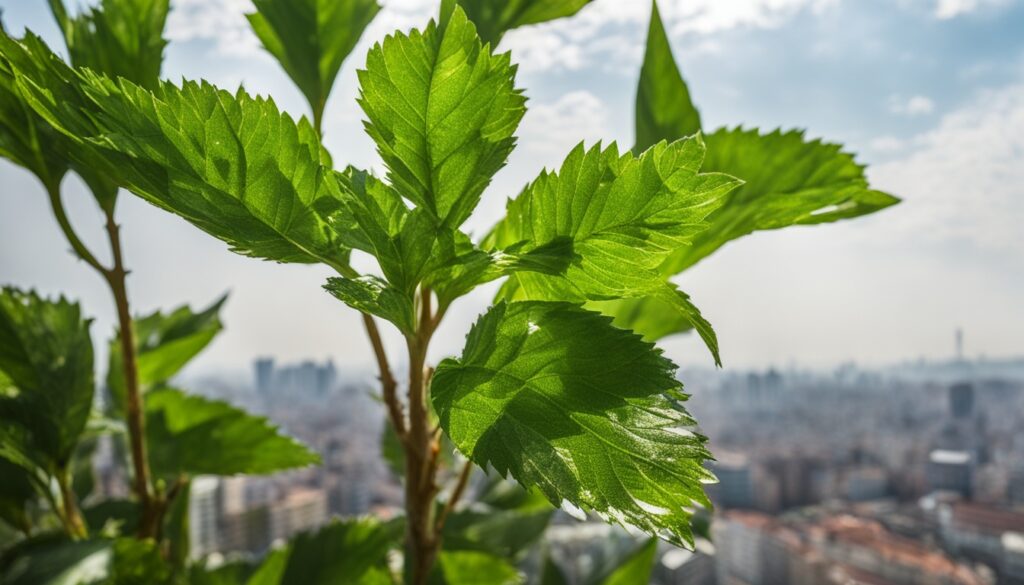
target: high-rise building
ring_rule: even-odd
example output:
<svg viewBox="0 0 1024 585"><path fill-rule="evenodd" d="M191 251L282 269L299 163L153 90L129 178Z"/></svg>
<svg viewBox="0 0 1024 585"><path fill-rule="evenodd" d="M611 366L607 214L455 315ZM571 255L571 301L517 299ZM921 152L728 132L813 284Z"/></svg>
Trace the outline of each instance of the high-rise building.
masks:
<svg viewBox="0 0 1024 585"><path fill-rule="evenodd" d="M963 451L935 450L930 453L927 469L927 476L928 486L931 491L941 491L954 492L968 498L972 495L973 458L970 452Z"/></svg>
<svg viewBox="0 0 1024 585"><path fill-rule="evenodd" d="M275 366L273 358L260 358L254 361L255 383L257 392L264 396L268 394L273 387L274 379L274 372Z"/></svg>
<svg viewBox="0 0 1024 585"><path fill-rule="evenodd" d="M196 477L191 481L189 507L190 557L199 558L219 550L220 546L219 519L219 482L216 477Z"/></svg>

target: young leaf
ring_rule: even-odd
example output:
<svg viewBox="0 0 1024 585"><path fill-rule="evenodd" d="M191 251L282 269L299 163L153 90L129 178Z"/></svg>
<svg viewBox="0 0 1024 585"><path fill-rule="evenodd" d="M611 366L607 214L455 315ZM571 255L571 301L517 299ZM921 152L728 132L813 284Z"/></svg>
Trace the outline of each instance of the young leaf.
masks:
<svg viewBox="0 0 1024 585"><path fill-rule="evenodd" d="M150 464L156 477L174 478L183 473L192 475L205 474L217 475L260 474L311 465L319 463L319 457L294 439L283 435L266 418L251 415L224 402L211 400L169 388L163 388L149 393L146 398L146 430L150 453Z"/></svg>
<svg viewBox="0 0 1024 585"><path fill-rule="evenodd" d="M100 6L86 9L73 17L69 16L62 0L49 0L51 9L64 37L71 63L74 67L86 67L112 78L121 77L147 88L155 89L160 76L167 41L163 36L169 9L169 0L102 0Z"/></svg>
<svg viewBox="0 0 1024 585"><path fill-rule="evenodd" d="M414 30L409 34L395 33L373 47L368 55L365 70L359 71L361 89L359 101L368 119L366 126L389 170L388 176L395 189L414 203L430 212L449 228L459 227L469 216L492 177L504 164L515 143L513 135L525 110L525 98L514 87L515 69L508 54L493 55L489 47L482 43L462 10L457 7L447 25L442 28L431 22L424 31Z"/></svg>
<svg viewBox="0 0 1024 585"><path fill-rule="evenodd" d="M541 300L599 301L655 295L668 299L688 321L697 315L691 305L678 303L659 269L664 260L707 228L706 217L721 205L725 195L741 183L725 174L699 172L705 151L700 135L670 144L660 143L638 157L628 153L620 156L614 145L602 151L598 145L587 151L580 145L572 151L557 174L545 172L517 198L509 202L507 216L488 238L488 244L502 246L523 242L527 249L563 238L571 238L576 259L562 275L554 276L537 273L515 273L507 283L504 292L506 298ZM717 343L712 334L704 338L718 362ZM710 332L704 321L701 328Z"/></svg>
<svg viewBox="0 0 1024 585"><path fill-rule="evenodd" d="M226 299L226 295L216 301L209 307L197 313L187 306L182 306L166 315L159 311L133 321L137 355L137 364L140 387L146 390L166 383L207 346L222 329L219 313ZM120 335L115 335L109 345L109 361L106 381L112 404L118 411L123 404L125 396Z"/></svg>
<svg viewBox="0 0 1024 585"><path fill-rule="evenodd" d="M688 87L681 75L672 53L656 1L652 0L652 14L650 22L645 56L640 75L636 101L635 129L636 141L634 152L639 153L664 140L670 142L701 131L701 119L698 111L692 102Z"/></svg>
<svg viewBox="0 0 1024 585"><path fill-rule="evenodd" d="M475 583L486 583L490 585L515 585L523 582L519 573L513 566L503 559L486 553L471 551L446 551L442 550L433 571L427 581L428 585L463 585Z"/></svg>
<svg viewBox="0 0 1024 585"><path fill-rule="evenodd" d="M610 319L566 303L524 302L497 304L471 330L460 360L445 360L437 367L430 393L441 425L461 452L481 466L491 464L502 475L510 474L525 486L537 486L555 505L566 501L578 508L593 510L610 521L632 525L679 545L693 545L688 522L693 504L709 504L701 485L712 478L702 465L710 457L703 438L687 429L695 424L679 402L685 398L674 375L675 365L634 334L611 326Z"/></svg>
<svg viewBox="0 0 1024 585"><path fill-rule="evenodd" d="M493 47L497 46L506 32L512 29L527 25L536 24L574 15L593 0L458 0L458 4L475 25L482 40Z"/></svg>
<svg viewBox="0 0 1024 585"><path fill-rule="evenodd" d="M19 88L35 110L72 140L119 183L155 205L175 213L228 244L240 254L282 262L323 263L339 268L347 265L348 253L330 230L320 213L338 207L338 186L328 157L311 125L304 118L297 123L279 111L273 100L222 91L206 83L184 82L181 88L165 82L151 92L122 79L117 83L87 70L74 72L31 34L21 43L0 34L0 55L8 59L19 76Z"/></svg>
<svg viewBox="0 0 1024 585"><path fill-rule="evenodd" d="M0 394L0 417L5 421L0 430L0 454L21 466L30 461L50 474L67 467L88 421L94 394L93 369L93 350L89 332L90 321L82 318L79 306L61 298L55 301L46 300L33 293L5 287L0 293L0 370L8 381L2 385L7 388Z"/></svg>
<svg viewBox="0 0 1024 585"><path fill-rule="evenodd" d="M706 137L708 148L704 166L707 170L732 174L744 178L745 184L730 194L722 207L709 218L710 228L695 239L691 247L678 250L663 266L664 274L675 274L693 265L726 243L755 231L784 228L793 225L809 225L832 222L873 213L897 203L897 198L870 188L862 167L838 145L806 139L802 131L774 132L768 134L739 128L732 130L722 129Z"/></svg>
<svg viewBox="0 0 1024 585"><path fill-rule="evenodd" d="M355 310L382 318L391 322L403 333L410 334L415 331L414 305L410 295L392 286L387 282L374 276L362 276L357 278L339 277L330 277L324 287L328 292Z"/></svg>
<svg viewBox="0 0 1024 585"><path fill-rule="evenodd" d="M316 120L320 120L337 75L344 61L354 48L364 30L381 9L376 0L253 0L257 12L246 15L253 29L267 51L274 56L308 100Z"/></svg>

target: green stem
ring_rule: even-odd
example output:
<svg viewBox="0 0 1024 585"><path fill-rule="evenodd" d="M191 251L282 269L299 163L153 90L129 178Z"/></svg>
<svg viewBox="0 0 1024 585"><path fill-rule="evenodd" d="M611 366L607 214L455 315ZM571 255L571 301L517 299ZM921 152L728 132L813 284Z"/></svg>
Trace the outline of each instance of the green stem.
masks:
<svg viewBox="0 0 1024 585"><path fill-rule="evenodd" d="M71 487L70 472L66 469L61 469L57 474L56 478L60 492L61 498L61 514L62 520L69 535L76 540L81 540L88 537L88 532L84 521L79 510L76 497Z"/></svg>
<svg viewBox="0 0 1024 585"><path fill-rule="evenodd" d="M52 210L61 229L76 255L105 277L109 270L103 267L77 235L72 226L63 205L59 184L45 184Z"/></svg>

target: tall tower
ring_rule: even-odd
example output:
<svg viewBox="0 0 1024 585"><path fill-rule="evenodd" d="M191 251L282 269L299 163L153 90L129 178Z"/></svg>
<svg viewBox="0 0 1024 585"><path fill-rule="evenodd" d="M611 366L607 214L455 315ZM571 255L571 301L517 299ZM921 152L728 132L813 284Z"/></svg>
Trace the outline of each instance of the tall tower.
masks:
<svg viewBox="0 0 1024 585"><path fill-rule="evenodd" d="M963 329L958 327L955 331L955 350L956 360L960 362L964 361L963 344Z"/></svg>

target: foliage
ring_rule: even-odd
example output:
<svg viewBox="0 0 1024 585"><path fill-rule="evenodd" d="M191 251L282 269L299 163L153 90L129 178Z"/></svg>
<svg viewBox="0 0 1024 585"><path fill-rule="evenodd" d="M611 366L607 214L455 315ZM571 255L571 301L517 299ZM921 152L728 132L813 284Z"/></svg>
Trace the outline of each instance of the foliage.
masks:
<svg viewBox="0 0 1024 585"><path fill-rule="evenodd" d="M320 120L336 77L344 61L354 48L364 30L380 9L377 0L254 0L257 12L247 15L254 31L267 51L275 57L309 102L316 120Z"/></svg>
<svg viewBox="0 0 1024 585"><path fill-rule="evenodd" d="M708 216L709 227L694 238L690 246L677 248L658 268L666 280L684 271L730 241L757 231L778 229L794 225L815 225L871 214L898 203L898 198L870 188L862 166L838 145L806 139L802 131L777 131L766 133L757 130L722 129L706 134L707 152L702 168L707 171L722 172L742 178L746 183L726 196L721 206ZM662 140L672 141L702 130L700 117L672 54L657 7L656 0L652 0L652 14L645 57L638 88L636 110L636 152L642 152ZM634 330L652 341L695 328L694 322L672 310L674 303L657 295L637 297L592 304L594 308L614 317L617 326Z"/></svg>
<svg viewBox="0 0 1024 585"><path fill-rule="evenodd" d="M0 410L4 423L0 430L0 456L29 470L39 469L46 476L54 476L67 469L76 446L86 427L93 401L94 389L92 374L93 351L88 321L83 318L79 306L63 298L53 301L46 300L33 293L5 287L0 293L0 370L6 380L0 399Z"/></svg>
<svg viewBox="0 0 1024 585"><path fill-rule="evenodd" d="M440 18L419 29L391 34L373 45L357 78L365 127L387 169L384 177L335 163L321 141L325 106L342 65L379 9L376 0L255 0L252 29L310 103L313 121L284 114L270 98L219 89L204 81L159 82L168 0L104 0L100 7L69 19L60 0L50 0L72 57L69 66L30 32L20 41L0 33L0 154L35 172L46 185L62 228L77 253L106 276L120 312L119 335L110 343L108 415L126 417L137 478L151 468L154 479L135 490L143 505L109 501L85 509L83 524L164 537L159 541L98 538L69 530L76 543L23 540L4 578L46 580L83 571L104 583L164 582L186 574L192 582L265 584L393 582L389 557L404 532L405 579L414 584L521 583L516 564L541 537L556 505L636 528L678 546L693 546L695 509L710 505L703 491L710 454L689 413L675 367L652 342L677 331L696 330L720 365L718 336L688 295L670 280L728 242L755 231L830 222L872 213L897 201L869 187L861 166L838 146L806 139L800 132L724 129L705 134L654 4L636 106L636 147L624 153L615 145L576 146L556 171L543 171L506 205L506 216L480 241L461 230L514 148L526 101L509 54L493 50L507 30L576 14L589 0L442 0ZM185 307L130 320L113 210L119 186L224 241L236 253L281 263L323 264L334 272L323 288L362 315L374 351L391 426L385 435L388 459L406 478L406 516L389 523L362 519L335 522L268 554L257 567L240 562L218 570L186 566L188 477L197 474L267 473L316 463L317 456L259 416L173 388L172 378L221 331L220 300L201 312ZM25 471L0 492L0 518L27 533L38 498L49 499L49 512L66 515L75 498L67 477L73 457L91 453L92 353L87 324L72 304L6 291L18 302L0 302L0 409L6 423L0 436L0 463ZM58 184L69 167L84 175L106 215L116 263L108 270L88 254L61 213ZM430 368L426 361L432 336L455 300L498 278L503 280L498 299L472 327L461 355ZM592 581L606 585L648 581L659 541L653 538L597 574ZM391 322L407 341L409 377L402 400L375 318ZM492 477L469 505L460 499L473 490L471 464L459 471L454 451L498 476L514 478L524 489ZM564 583L556 563L545 557L543 583ZM373 256L377 266L366 270L349 263L353 250ZM60 504L41 479L57 472L61 487ZM90 492L87 468L77 488Z"/></svg>

